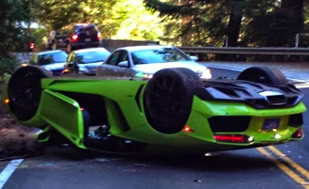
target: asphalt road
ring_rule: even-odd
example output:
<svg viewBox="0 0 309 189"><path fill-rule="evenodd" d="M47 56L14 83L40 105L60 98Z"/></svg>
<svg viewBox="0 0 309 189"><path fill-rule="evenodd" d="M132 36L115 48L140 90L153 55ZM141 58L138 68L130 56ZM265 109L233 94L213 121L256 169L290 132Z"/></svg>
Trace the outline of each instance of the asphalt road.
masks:
<svg viewBox="0 0 309 189"><path fill-rule="evenodd" d="M233 189L238 188L248 188L252 189L257 188L281 188L309 188L309 163L308 159L309 155L309 137L305 137L303 141L284 144L273 147L222 152L210 154L206 156L182 157L137 157L115 156L103 154L96 154L92 152L82 152L70 146L47 146L45 155L25 159L18 167L10 178L5 184L3 188L8 189L28 189L39 188L51 189L68 188L81 189L86 188L131 189L182 189L229 188ZM238 73L233 71L213 69L213 76L218 77L224 76L231 77L236 77ZM309 116L307 112L304 115L304 133L309 136ZM309 107L309 89L301 89L305 95L304 103ZM0 172L8 165L9 161L0 162Z"/></svg>

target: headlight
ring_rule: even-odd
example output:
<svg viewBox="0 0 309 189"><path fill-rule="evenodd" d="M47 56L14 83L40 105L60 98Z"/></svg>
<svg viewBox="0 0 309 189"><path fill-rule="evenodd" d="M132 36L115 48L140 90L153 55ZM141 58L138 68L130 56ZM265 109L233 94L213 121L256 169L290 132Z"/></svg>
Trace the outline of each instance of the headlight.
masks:
<svg viewBox="0 0 309 189"><path fill-rule="evenodd" d="M52 68L45 67L44 69L48 72L53 75L53 73L51 69Z"/></svg>
<svg viewBox="0 0 309 189"><path fill-rule="evenodd" d="M87 68L85 67L79 67L78 70L80 73L88 73L89 72Z"/></svg>
<svg viewBox="0 0 309 189"><path fill-rule="evenodd" d="M152 74L142 73L144 72L139 72L135 74L135 77L140 78L144 80L149 80L154 76Z"/></svg>
<svg viewBox="0 0 309 189"><path fill-rule="evenodd" d="M199 73L200 78L205 79L211 79L212 77L210 69L209 69L205 67L200 73L200 75Z"/></svg>

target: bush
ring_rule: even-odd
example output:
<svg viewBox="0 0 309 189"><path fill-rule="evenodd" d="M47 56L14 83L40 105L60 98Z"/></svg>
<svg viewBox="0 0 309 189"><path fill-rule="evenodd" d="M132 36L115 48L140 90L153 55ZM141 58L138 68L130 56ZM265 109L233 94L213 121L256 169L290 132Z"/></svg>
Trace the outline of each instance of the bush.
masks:
<svg viewBox="0 0 309 189"><path fill-rule="evenodd" d="M8 56L4 57L1 57L0 55L0 81L2 80L4 73L10 73L14 72L16 68L18 65L18 60L17 62L16 58Z"/></svg>
<svg viewBox="0 0 309 189"><path fill-rule="evenodd" d="M48 31L44 28L36 28L38 29L33 29L32 34L33 39L36 39L34 40L35 44L35 50L38 51L46 50L46 39L47 41L46 37L48 36Z"/></svg>

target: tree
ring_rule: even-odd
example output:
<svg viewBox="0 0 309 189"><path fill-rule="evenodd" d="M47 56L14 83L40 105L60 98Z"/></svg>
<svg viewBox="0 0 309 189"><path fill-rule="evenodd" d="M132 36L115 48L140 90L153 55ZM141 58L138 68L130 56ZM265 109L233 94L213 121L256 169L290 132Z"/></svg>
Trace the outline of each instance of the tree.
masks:
<svg viewBox="0 0 309 189"><path fill-rule="evenodd" d="M246 0L223 0L219 1L213 0L187 0L162 2L158 0L144 0L146 6L153 10L159 11L161 16L169 16L168 19L178 19L182 20L180 26L179 34L184 39L181 45L223 45L224 39L227 35L229 39L229 45L234 46L238 46L238 38L240 30L243 12L245 6Z"/></svg>
<svg viewBox="0 0 309 189"><path fill-rule="evenodd" d="M230 4L230 12L229 21L227 29L228 44L225 45L233 47L238 46L239 33L240 33L242 18L243 20L243 12L245 7L246 1L242 0L231 0Z"/></svg>
<svg viewBox="0 0 309 189"><path fill-rule="evenodd" d="M159 18L157 13L152 14L150 11L146 10L143 4L143 0L130 0L122 4L122 7L125 7L127 13L116 34L112 38L120 39L143 40L156 40L160 39L163 35L162 31L163 27L162 19Z"/></svg>
<svg viewBox="0 0 309 189"><path fill-rule="evenodd" d="M255 0L251 2L251 8L247 10L246 17L251 18L245 31L245 42L256 46L290 46L294 45L295 39L295 35L301 32L304 25L303 4L303 0L284 0L280 2L276 0Z"/></svg>
<svg viewBox="0 0 309 189"><path fill-rule="evenodd" d="M77 0L73 1L61 0L40 0L39 5L35 7L36 17L39 23L45 26L49 30L57 30L67 25L75 23L93 23L97 25L101 31L103 37L109 38L116 33L121 23L124 19L127 13L126 7L121 6L126 0L111 0L107 1L89 0Z"/></svg>
<svg viewBox="0 0 309 189"><path fill-rule="evenodd" d="M30 17L30 2L26 0L12 1L14 0L1 0L0 3L0 56L9 56L10 52L22 49L27 41L27 32L25 24L29 21Z"/></svg>
<svg viewBox="0 0 309 189"><path fill-rule="evenodd" d="M29 39L28 31L26 27L26 23L30 20L30 0L21 0L17 1L9 0L1 0L0 3L0 80L1 82L2 75L7 72L13 72L17 64L17 62L13 56L12 57L12 52L16 51L25 50L27 47L27 43Z"/></svg>

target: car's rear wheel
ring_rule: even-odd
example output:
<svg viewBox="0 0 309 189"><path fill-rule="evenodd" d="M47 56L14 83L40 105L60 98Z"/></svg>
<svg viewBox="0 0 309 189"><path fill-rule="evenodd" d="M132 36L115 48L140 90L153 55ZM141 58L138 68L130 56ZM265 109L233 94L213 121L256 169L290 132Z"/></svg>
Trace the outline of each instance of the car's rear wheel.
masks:
<svg viewBox="0 0 309 189"><path fill-rule="evenodd" d="M9 104L11 111L16 117L18 120L23 121L30 120L35 114L39 106L41 94L41 79L44 78L51 77L48 73L39 67L33 66L25 66L27 67L22 67L17 70L11 77L8 84L8 94L10 102Z"/></svg>
<svg viewBox="0 0 309 189"><path fill-rule="evenodd" d="M182 68L177 68L175 69L165 69L161 70L154 74L153 78L149 81L146 87L144 95L144 107L146 116L149 123L153 128L160 132L168 134L176 133L182 130L186 123L188 119L190 113L195 89L201 85L199 77L192 71L188 69Z"/></svg>
<svg viewBox="0 0 309 189"><path fill-rule="evenodd" d="M243 80L261 83L263 84L276 85L276 86L281 85L286 85L289 83L288 82L286 78L282 72L278 69L277 68L263 67L250 67L241 72L237 78L239 80Z"/></svg>

